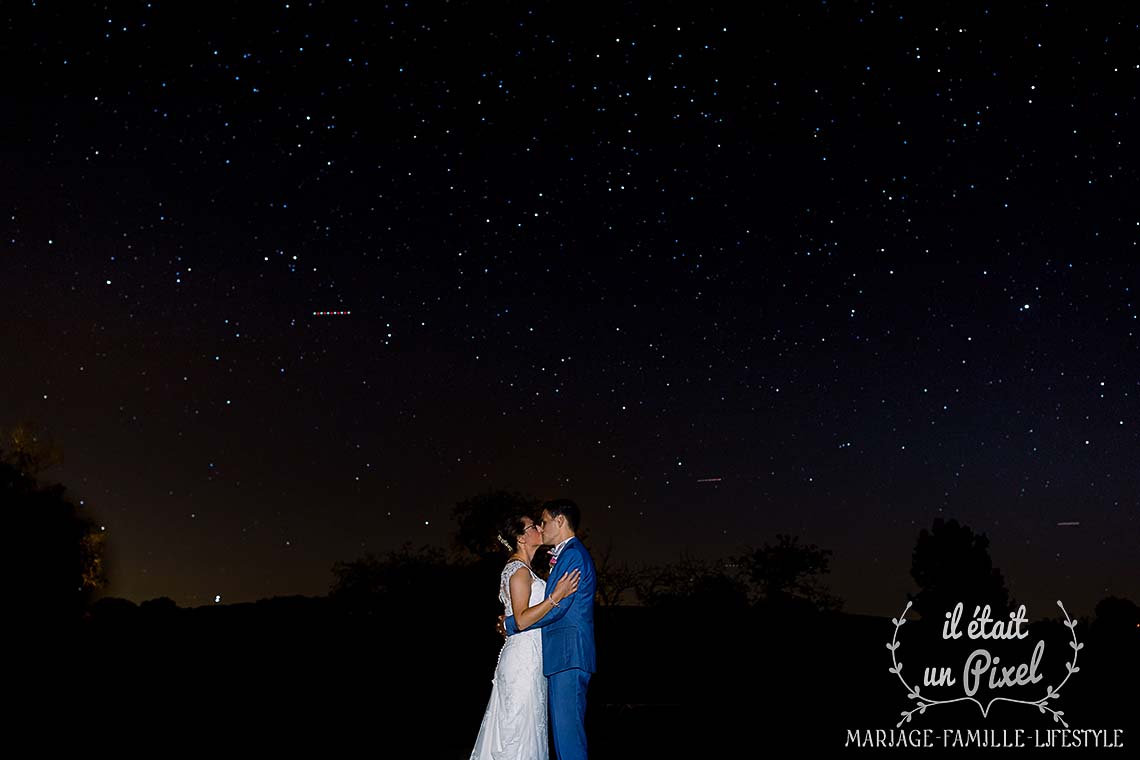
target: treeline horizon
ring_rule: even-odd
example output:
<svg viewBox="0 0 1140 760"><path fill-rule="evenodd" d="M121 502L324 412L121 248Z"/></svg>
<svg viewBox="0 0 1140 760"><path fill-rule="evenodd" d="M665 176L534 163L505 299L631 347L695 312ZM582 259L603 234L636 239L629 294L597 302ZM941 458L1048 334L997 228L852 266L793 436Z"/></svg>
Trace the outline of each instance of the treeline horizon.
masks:
<svg viewBox="0 0 1140 760"><path fill-rule="evenodd" d="M459 594L488 600L485 606L493 610L498 601L486 589L496 581L507 553L496 539L497 527L505 517L539 514L542 501L514 491L489 489L456 503L451 513L456 526L450 546L404 544L396 549L332 563L329 591L320 596L280 595L252 602L208 604L183 608L167 595L137 603L114 595L113 578L108 578L106 536L87 510L80 510L61 483L45 483L40 474L61 459L57 449L23 424L0 436L0 501L15 524L39 570L23 590L29 606L55 621L130 616L132 608L148 618L162 619L174 610L248 606L303 606L301 599L326 600L350 617L381 617L391 605L417 606L425 589L448 588ZM742 546L737 553L709 561L682 554L675 563L635 564L615 558L612 546L591 545L588 521L580 537L592 550L599 578L594 603L602 607L643 607L690 611L705 608L734 611L753 609L805 615L843 612L844 600L831 592L824 580L831 571L831 550L783 533L759 547ZM957 602L990 606L996 619L1019 606L1000 570L992 564L988 537L955 520L936 519L916 537L910 573L920 591L907 596L921 619L938 619ZM1132 600L1108 595L1095 605L1095 616L1140 626L1140 611ZM533 559L539 575L546 573L546 546Z"/></svg>
<svg viewBox="0 0 1140 760"><path fill-rule="evenodd" d="M647 607L684 615L708 608L739 613L747 610L803 616L843 613L844 600L830 592L823 579L829 574L832 551L782 533L758 548L744 547L738 552L716 560L702 560L683 554L673 563L637 564L615 560L611 543L603 549L591 545L588 527L580 536L594 554L599 579L594 603L600 607ZM326 595L281 595L229 605L206 604L189 610L223 606L282 610L321 602L349 617L382 619L394 608L414 609L424 589L448 588L474 599L473 609L486 608L488 616L498 603L487 590L492 587L508 554L496 539L496 526L503 517L524 514L535 517L541 509L540 501L511 491L491 489L457 503L451 514L457 526L449 546L407 543L382 553L367 552L355 560L335 562L331 569L334 578ZM920 591L907 597L921 619L940 621L944 612L958 602L990 606L995 618L1004 617L1020 605L990 558L988 537L955 520L935 519L931 528L919 530L912 556L911 575ZM1094 618L1121 628L1140 626L1140 609L1130 599L1108 596L1096 603ZM138 604L139 612L161 615L178 607L168 596ZM534 557L536 572L545 576L547 546ZM1056 612L1036 619L1041 622L1061 620ZM116 599L121 614L133 603Z"/></svg>

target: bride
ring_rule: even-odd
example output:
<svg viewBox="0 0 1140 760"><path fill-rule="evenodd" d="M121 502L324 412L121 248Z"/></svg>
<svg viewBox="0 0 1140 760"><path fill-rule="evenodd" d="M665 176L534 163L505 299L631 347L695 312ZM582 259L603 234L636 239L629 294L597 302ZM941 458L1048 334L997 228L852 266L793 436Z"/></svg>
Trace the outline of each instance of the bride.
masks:
<svg viewBox="0 0 1140 760"><path fill-rule="evenodd" d="M547 713L547 680L543 673L541 629L526 630L577 589L579 577L577 572L562 577L547 598L545 582L532 571L531 560L542 543L542 530L529 516L507 518L500 524L497 539L512 555L501 573L499 597L507 616L513 615L520 633L509 637L502 647L492 683L492 691L470 760L548 760Z"/></svg>

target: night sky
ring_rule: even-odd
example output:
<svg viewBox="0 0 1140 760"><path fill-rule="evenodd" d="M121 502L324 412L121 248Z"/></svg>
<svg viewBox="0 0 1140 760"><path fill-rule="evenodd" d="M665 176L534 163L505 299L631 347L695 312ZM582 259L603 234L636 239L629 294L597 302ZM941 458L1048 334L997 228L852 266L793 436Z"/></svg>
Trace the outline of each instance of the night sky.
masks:
<svg viewBox="0 0 1140 760"><path fill-rule="evenodd" d="M634 563L722 557L787 532L835 551L829 583L855 613L898 614L911 590L910 555L919 530L951 516L990 536L993 559L1032 618L1055 614L1054 598L1079 616L1108 594L1140 599L1140 361L1136 288L1140 265L1140 17L1117 5L826 2L775 4L615 3L110 3L20 2L4 3L0 124L0 368L0 427L30 421L55 441L65 460L48 472L105 525L112 559L109 594L139 601L168 595L184 606L328 592L333 561L451 538L454 503L492 487L579 502L592 547Z"/></svg>

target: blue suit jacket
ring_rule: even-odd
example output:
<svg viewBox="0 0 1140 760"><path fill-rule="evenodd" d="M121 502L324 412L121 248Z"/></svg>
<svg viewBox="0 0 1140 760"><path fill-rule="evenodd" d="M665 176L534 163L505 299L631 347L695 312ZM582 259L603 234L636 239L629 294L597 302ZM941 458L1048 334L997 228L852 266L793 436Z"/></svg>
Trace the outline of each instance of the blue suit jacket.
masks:
<svg viewBox="0 0 1140 760"><path fill-rule="evenodd" d="M580 570L579 585L575 593L563 600L542 618L527 629L542 628L543 672L548 676L576 667L594 674L596 667L596 659L594 639L594 599L596 588L596 573L592 559L581 541L574 537L567 542L552 569L546 585L546 598L551 594L559 578L575 569ZM507 618L504 625L510 635L519 633L512 616Z"/></svg>

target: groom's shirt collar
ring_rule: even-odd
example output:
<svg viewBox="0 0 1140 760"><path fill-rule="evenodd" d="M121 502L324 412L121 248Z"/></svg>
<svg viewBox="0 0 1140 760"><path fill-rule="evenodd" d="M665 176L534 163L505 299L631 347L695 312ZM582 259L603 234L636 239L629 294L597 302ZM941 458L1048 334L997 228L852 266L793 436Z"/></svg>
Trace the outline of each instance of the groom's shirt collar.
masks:
<svg viewBox="0 0 1140 760"><path fill-rule="evenodd" d="M576 537L572 536L564 540L554 547L551 553L552 556L556 558L558 557L568 543Z"/></svg>

